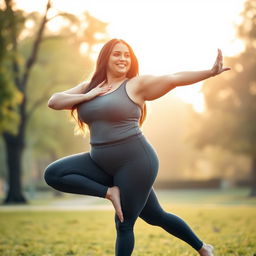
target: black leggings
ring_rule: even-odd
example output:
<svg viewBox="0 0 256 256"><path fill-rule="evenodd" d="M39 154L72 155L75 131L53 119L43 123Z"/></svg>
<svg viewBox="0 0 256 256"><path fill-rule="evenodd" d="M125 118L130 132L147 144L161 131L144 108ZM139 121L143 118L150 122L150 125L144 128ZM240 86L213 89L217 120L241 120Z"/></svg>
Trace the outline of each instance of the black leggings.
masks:
<svg viewBox="0 0 256 256"><path fill-rule="evenodd" d="M92 145L90 153L80 153L62 158L50 164L46 169L44 175L46 183L55 189L63 192L95 196L105 198L108 187L118 186L120 190L121 203L124 219L122 224L116 214L115 219L117 233L116 246L116 256L131 256L134 246L134 236L133 229L136 219L140 217L149 224L161 227L171 234L181 239L191 245L196 251L202 247L203 243L183 220L176 215L165 212L160 206L156 196L152 187L158 172L158 158L153 148L143 135L136 135L131 138L109 144L99 145Z"/></svg>

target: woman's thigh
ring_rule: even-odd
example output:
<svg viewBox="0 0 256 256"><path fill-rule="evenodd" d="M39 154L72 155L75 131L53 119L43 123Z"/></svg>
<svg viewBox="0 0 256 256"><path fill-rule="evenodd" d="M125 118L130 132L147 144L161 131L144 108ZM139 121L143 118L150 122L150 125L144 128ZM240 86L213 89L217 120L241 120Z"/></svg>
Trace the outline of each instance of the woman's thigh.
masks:
<svg viewBox="0 0 256 256"><path fill-rule="evenodd" d="M124 141L103 146L93 146L90 153L94 161L111 176L113 176L113 185L118 186L120 190L121 202L124 218L135 220L144 206L152 186L155 180L158 170L158 158L156 153L150 143L146 140L144 136L138 136Z"/></svg>
<svg viewBox="0 0 256 256"><path fill-rule="evenodd" d="M121 202L122 210L124 215L124 219L132 221L135 221L138 216L143 209L147 201L149 195L156 176L151 174L157 172L149 169L153 169L148 162L141 162L137 161L130 163L126 166L122 168L114 175L113 180L113 184L119 187L120 191Z"/></svg>
<svg viewBox="0 0 256 256"><path fill-rule="evenodd" d="M91 159L90 155L87 151L86 153L80 153L64 157L57 160L48 165L45 170L44 174L45 178L49 177L60 178L69 175L73 174L80 175L99 183L106 186L111 186L113 183L113 178L102 169Z"/></svg>
<svg viewBox="0 0 256 256"><path fill-rule="evenodd" d="M152 225L156 225L158 223L162 213L164 212L161 206L160 205L156 195L154 189L152 188L147 199L147 201L143 209L140 214L140 218L141 218L148 223Z"/></svg>

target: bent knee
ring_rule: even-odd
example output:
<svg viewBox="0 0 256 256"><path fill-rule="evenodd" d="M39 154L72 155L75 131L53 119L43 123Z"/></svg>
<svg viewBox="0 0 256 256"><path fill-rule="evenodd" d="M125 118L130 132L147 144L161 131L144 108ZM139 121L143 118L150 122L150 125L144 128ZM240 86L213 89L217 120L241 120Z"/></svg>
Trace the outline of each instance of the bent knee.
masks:
<svg viewBox="0 0 256 256"><path fill-rule="evenodd" d="M58 179L57 175L57 171L55 167L53 167L55 166L51 164L49 165L45 168L43 176L46 183L51 186L55 184L56 182L57 177Z"/></svg>

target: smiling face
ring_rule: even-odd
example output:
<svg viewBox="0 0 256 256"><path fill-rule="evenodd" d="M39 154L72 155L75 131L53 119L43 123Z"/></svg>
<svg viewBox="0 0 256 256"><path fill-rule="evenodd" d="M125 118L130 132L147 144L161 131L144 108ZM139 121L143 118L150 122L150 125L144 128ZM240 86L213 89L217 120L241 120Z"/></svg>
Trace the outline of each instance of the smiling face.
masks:
<svg viewBox="0 0 256 256"><path fill-rule="evenodd" d="M107 72L112 74L112 75L120 77L121 76L126 76L126 75L129 70L131 66L131 60L130 53L128 48L125 44L121 43L117 43L113 48L108 61Z"/></svg>

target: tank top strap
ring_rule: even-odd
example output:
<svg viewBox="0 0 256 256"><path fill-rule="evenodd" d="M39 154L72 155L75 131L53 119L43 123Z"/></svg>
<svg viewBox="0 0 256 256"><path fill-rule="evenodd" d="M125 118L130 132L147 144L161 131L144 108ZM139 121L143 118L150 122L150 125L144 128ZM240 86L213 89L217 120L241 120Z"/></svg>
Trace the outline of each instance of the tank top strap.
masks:
<svg viewBox="0 0 256 256"><path fill-rule="evenodd" d="M125 88L127 83L130 79L129 78L127 79L123 82L121 86L124 88Z"/></svg>
<svg viewBox="0 0 256 256"><path fill-rule="evenodd" d="M130 79L126 79L120 86L120 89L122 89L121 91L126 94L126 85L129 80ZM121 88L121 87L122 87L123 88Z"/></svg>

